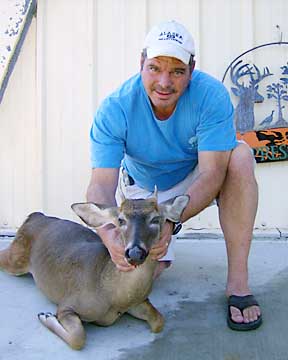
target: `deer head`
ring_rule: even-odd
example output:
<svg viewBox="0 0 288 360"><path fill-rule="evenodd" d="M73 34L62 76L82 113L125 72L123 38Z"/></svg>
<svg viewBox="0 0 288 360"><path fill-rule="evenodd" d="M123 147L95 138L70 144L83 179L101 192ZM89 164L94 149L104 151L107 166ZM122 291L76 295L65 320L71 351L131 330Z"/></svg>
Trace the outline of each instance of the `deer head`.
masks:
<svg viewBox="0 0 288 360"><path fill-rule="evenodd" d="M268 67L265 67L262 75L259 69L255 64L251 65L247 64L241 64L243 60L239 60L235 65L231 67L230 73L231 81L236 87L232 87L231 89L234 95L240 97L244 97L245 95L249 96L250 101L258 103L264 101L264 97L258 92L259 84L263 79L271 75L273 75L270 71ZM239 79L246 77L244 76L249 76L249 80L248 85L245 85L243 80L240 84Z"/></svg>
<svg viewBox="0 0 288 360"><path fill-rule="evenodd" d="M139 265L143 263L147 257L152 246L159 240L162 227L166 220L174 222L179 221L181 215L189 200L189 196L185 195L179 196L168 202L161 204L157 203L156 192L153 197L148 199L127 199L123 198L120 207L109 207L92 203L76 203L72 205L72 208L79 217L89 226L95 228L108 224L112 224L119 229L121 239L125 247L125 256L128 262L134 265Z"/></svg>

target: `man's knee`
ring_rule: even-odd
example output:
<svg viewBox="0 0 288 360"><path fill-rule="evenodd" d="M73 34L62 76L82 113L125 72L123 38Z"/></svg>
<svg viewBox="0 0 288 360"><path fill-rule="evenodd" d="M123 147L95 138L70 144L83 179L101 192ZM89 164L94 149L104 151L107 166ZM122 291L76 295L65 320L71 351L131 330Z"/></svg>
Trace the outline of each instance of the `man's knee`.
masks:
<svg viewBox="0 0 288 360"><path fill-rule="evenodd" d="M228 172L232 173L236 173L241 176L242 175L246 177L253 175L254 176L255 161L252 150L246 143L239 143L237 147L233 149L231 155L228 168Z"/></svg>

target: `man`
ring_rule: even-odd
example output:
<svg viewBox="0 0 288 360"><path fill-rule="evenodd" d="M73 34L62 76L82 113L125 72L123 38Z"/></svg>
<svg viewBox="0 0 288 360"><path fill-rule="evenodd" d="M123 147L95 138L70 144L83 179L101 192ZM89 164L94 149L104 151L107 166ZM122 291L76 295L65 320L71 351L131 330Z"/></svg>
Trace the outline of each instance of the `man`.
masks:
<svg viewBox="0 0 288 360"><path fill-rule="evenodd" d="M188 31L180 24L174 21L168 21L153 28L147 36L141 58L141 72L128 80L115 92L106 98L97 111L90 134L91 143L92 175L87 192L87 201L112 205L116 203L115 196L117 184L126 197L135 198L149 197L157 184L160 202L184 193L190 195L190 200L182 215L181 223L196 215L208 206L216 199L219 209L219 218L226 242L228 261L228 274L226 292L228 303L227 325L236 330L250 330L260 326L262 319L260 309L248 286L248 274L247 263L258 200L257 184L254 175L254 159L248 146L243 143L237 143L233 121L233 108L228 94L222 83L202 72L194 70L195 63L194 58L195 53L194 42ZM107 224L98 231L114 262L120 271L134 271L132 267L125 261L123 247L117 240L117 230L111 225ZM160 243L151 250L151 255L159 261L156 277L171 261L171 254L165 257L172 233L180 227L166 221L161 237Z"/></svg>

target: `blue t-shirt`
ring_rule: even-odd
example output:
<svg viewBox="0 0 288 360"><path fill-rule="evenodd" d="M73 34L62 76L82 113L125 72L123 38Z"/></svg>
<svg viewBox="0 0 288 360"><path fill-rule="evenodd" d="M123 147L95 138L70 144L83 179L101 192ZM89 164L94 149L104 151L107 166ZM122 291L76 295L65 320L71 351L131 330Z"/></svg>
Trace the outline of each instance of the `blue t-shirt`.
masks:
<svg viewBox="0 0 288 360"><path fill-rule="evenodd" d="M158 120L155 116L150 101L144 88L140 73L128 80L117 90L105 99L99 108L94 119L90 134L91 146L91 160L93 168L118 168L122 164L129 174L140 187L153 191L155 184L159 190L167 190L185 178L194 168L197 164L199 151L225 151L233 149L236 145L236 134L233 122L233 107L228 93L223 84L209 75L194 69L189 85L179 99L176 108L171 116L166 120Z"/></svg>

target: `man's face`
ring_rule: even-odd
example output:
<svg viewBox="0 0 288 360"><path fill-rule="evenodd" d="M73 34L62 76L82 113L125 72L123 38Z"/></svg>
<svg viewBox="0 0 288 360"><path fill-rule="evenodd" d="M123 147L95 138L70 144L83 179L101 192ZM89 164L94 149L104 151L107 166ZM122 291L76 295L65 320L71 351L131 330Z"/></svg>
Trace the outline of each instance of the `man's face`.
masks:
<svg viewBox="0 0 288 360"><path fill-rule="evenodd" d="M157 58L147 59L148 58L142 59L142 67L141 74L144 87L150 99L155 115L160 119L167 119L173 112L176 106L178 100L186 88L191 78L191 72L190 67L176 58L162 56Z"/></svg>

